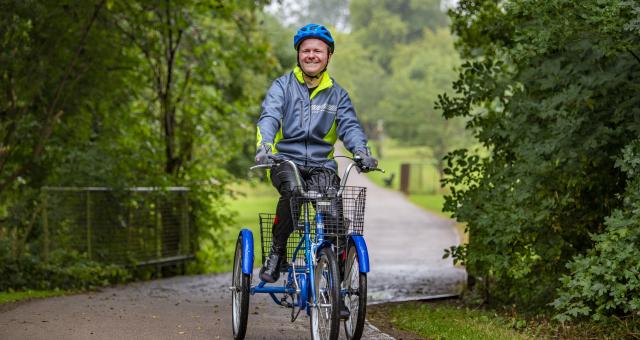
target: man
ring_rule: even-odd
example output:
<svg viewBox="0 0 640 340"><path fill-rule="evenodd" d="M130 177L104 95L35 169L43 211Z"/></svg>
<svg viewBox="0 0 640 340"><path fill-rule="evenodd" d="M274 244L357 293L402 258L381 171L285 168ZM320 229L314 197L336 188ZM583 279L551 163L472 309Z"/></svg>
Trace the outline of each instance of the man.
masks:
<svg viewBox="0 0 640 340"><path fill-rule="evenodd" d="M334 41L328 29L321 25L309 24L298 30L294 38L294 47L297 51L297 67L291 72L275 80L269 90L263 102L261 115L257 124L258 149L255 160L257 164L267 164L271 155L293 161L299 168L301 177L307 187L338 187L340 182L337 172L337 163L333 160L334 144L338 137L349 151L363 159L362 163L364 168L376 168L377 162L370 154L367 144L367 140L348 95L327 73L327 66L334 52ZM281 266L286 256L286 242L294 227L290 204L290 199L295 187L295 177L290 166L282 164L271 170L271 182L281 195L277 205L273 231L273 240L270 254L260 272L260 279L272 283L278 280Z"/></svg>

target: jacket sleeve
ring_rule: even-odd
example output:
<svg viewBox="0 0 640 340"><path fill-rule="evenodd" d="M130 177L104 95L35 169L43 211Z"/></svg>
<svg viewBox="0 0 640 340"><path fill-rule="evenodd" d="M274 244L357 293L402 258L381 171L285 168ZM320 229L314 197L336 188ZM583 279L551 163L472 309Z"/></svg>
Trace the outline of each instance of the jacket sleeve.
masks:
<svg viewBox="0 0 640 340"><path fill-rule="evenodd" d="M264 144L268 145L274 150L274 140L277 133L280 129L281 125L284 106L284 90L278 79L272 83L272 84L265 97L262 104L261 114L257 124L257 147Z"/></svg>
<svg viewBox="0 0 640 340"><path fill-rule="evenodd" d="M346 91L342 90L340 96L339 104L337 110L336 116L337 124L337 131L339 139L342 140L345 146L351 153L355 154L359 152L367 152L367 138L361 125L356 115L355 110L349 96Z"/></svg>

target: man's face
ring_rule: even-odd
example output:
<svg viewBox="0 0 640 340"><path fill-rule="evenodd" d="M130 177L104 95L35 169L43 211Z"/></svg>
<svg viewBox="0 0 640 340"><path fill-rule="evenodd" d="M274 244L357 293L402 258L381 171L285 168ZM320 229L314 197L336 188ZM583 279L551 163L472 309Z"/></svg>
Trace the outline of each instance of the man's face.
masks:
<svg viewBox="0 0 640 340"><path fill-rule="evenodd" d="M328 52L329 48L327 44L321 40L313 38L310 38L303 41L299 47L298 56L301 68L308 74L314 76L324 70L329 61L331 56Z"/></svg>

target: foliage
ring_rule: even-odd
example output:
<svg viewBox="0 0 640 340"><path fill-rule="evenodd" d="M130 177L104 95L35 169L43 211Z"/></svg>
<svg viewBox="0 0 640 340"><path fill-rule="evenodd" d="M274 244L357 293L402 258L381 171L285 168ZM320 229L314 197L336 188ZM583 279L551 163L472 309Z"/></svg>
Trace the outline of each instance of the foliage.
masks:
<svg viewBox="0 0 640 340"><path fill-rule="evenodd" d="M458 66L459 62L453 46L454 38L444 29L438 29L434 31L424 30L423 38L413 43L397 48L390 66L393 72L388 81L389 85L385 87L385 95L378 105L378 114L384 114L376 117L385 120L385 133L394 138L402 140L404 144L413 145L428 145L431 150L431 158L435 161L441 176L444 167L443 158L451 149L468 145L470 137L464 131L464 120L460 119L445 120L434 108L438 93L447 88L454 78L454 68Z"/></svg>
<svg viewBox="0 0 640 340"><path fill-rule="evenodd" d="M315 1L309 0L303 1L295 0L278 0L272 2L268 10L286 26L290 28L297 29L309 23L317 23L334 28L338 31L343 32L349 31L349 18L349 0L335 0Z"/></svg>
<svg viewBox="0 0 640 340"><path fill-rule="evenodd" d="M566 266L572 275L564 275L562 279L563 288L558 291L559 296L552 304L561 311L557 319L564 321L580 316L592 316L595 320L615 315L637 314L640 310L640 176L640 139L624 148L622 159L616 163L628 176L628 182L624 196L623 207L614 211L605 221L606 228L604 233L593 235L594 247L585 254L577 256Z"/></svg>
<svg viewBox="0 0 640 340"><path fill-rule="evenodd" d="M44 290L57 288L66 290L81 289L89 289L128 281L131 277L128 271L119 266L100 264L89 260L84 256L74 251L66 251L60 250L52 253L50 260L45 262L34 256L25 256L15 259L3 256L0 265L0 274L3 278L0 282L0 291L33 289Z"/></svg>
<svg viewBox="0 0 640 340"><path fill-rule="evenodd" d="M8 258L21 266L32 260L20 256L37 258L36 247L43 235L39 217L39 193L42 186L103 186L119 188L131 186L191 186L191 223L213 248L203 250L214 259L222 241L219 236L232 218L222 199L230 182L244 174L252 152L253 119L268 81L281 66L272 53L266 31L260 28L258 13L266 2L177 0L159 2L90 0L76 1L71 5L60 1L28 0L0 2L0 63L0 89L4 100L0 100L0 241L6 241L15 251ZM208 266L201 261L193 270L209 270ZM28 267L47 272L53 270L43 265Z"/></svg>
<svg viewBox="0 0 640 340"><path fill-rule="evenodd" d="M422 39L425 29L434 31L438 28L446 26L447 18L440 8L440 1L434 0L415 1L407 0L381 0L377 1L359 0L350 0L350 16L353 33L365 48L373 52L372 57L378 63L387 71L390 71L390 63L395 53L395 47L413 43Z"/></svg>
<svg viewBox="0 0 640 340"><path fill-rule="evenodd" d="M455 38L444 29L448 19L441 10L438 1L365 1L353 0L350 5L350 17L353 31L349 34L338 34L336 38L336 53L331 62L331 73L343 87L348 90L370 139L379 146L387 136L399 141L405 146L428 146L432 153L427 156L438 161L452 148L468 145L469 139L464 130L464 120L445 120L433 107L439 93L446 89L455 77L454 69L459 63L453 44ZM441 173L444 164L439 163L438 168Z"/></svg>
<svg viewBox="0 0 640 340"><path fill-rule="evenodd" d="M453 32L460 37L458 48L465 61L453 86L457 96L440 95L438 105L446 117L465 117L473 134L491 153L488 157L479 157L469 150L459 150L448 155L445 185L451 186L451 195L446 198L446 207L459 221L467 223L471 243L461 253L470 274L479 278L478 288L485 291L485 300L517 304L525 308L540 308L554 299L561 274L569 274L565 265L576 255L588 253L596 242L604 242L600 237L589 237L621 224L629 209L623 205L623 200L635 200L629 191L630 175L615 165L626 145L640 133L638 85L640 62L635 53L640 46L637 30L637 5L626 1L512 1L508 2L465 0L451 14ZM596 248L588 260L579 256L569 270L584 267L600 251ZM582 278L576 277L564 281L577 289ZM616 248L617 258L624 263L624 250ZM633 281L625 289L633 288Z"/></svg>

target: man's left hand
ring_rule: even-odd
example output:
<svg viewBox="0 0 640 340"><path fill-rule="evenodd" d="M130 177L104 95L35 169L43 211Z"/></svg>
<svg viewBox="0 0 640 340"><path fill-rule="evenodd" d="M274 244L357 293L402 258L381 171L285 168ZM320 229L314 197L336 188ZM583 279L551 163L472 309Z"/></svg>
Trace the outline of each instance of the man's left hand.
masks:
<svg viewBox="0 0 640 340"><path fill-rule="evenodd" d="M358 156L362 159L361 163L363 170L369 170L376 169L378 164L378 163L377 159L376 159L367 153L363 152L360 152L356 155Z"/></svg>

